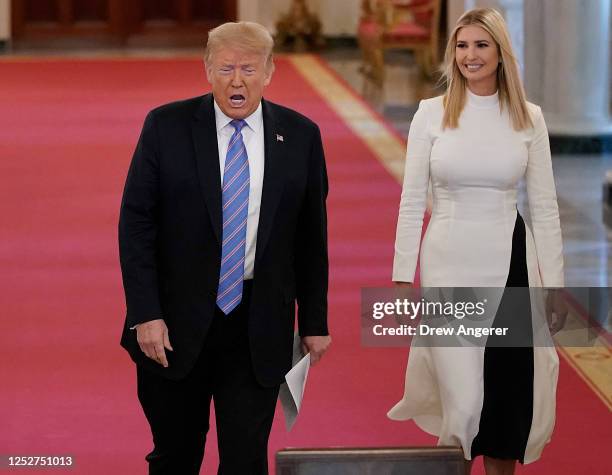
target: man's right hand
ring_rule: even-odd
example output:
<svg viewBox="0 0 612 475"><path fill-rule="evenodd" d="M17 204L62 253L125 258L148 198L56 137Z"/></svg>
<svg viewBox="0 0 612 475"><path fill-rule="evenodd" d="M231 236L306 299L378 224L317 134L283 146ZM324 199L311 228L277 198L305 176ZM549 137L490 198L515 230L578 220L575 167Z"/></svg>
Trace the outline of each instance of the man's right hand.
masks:
<svg viewBox="0 0 612 475"><path fill-rule="evenodd" d="M137 340L141 350L145 353L146 356L152 359L166 368L168 367L168 362L166 357L165 350L174 351L169 341L168 329L163 319L154 320L139 324L136 329L137 333Z"/></svg>

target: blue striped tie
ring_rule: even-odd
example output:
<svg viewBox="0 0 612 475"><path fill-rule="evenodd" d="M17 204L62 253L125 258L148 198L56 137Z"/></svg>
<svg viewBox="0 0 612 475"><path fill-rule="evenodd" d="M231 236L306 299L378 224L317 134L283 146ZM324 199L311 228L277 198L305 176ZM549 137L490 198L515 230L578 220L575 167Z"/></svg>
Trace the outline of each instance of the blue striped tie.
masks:
<svg viewBox="0 0 612 475"><path fill-rule="evenodd" d="M248 158L241 131L246 124L245 120L233 120L229 123L235 128L229 143L224 170L222 194L223 228L222 255L221 266L217 298L216 303L226 316L240 303L242 297L246 240L246 233L248 210L249 184L250 183Z"/></svg>

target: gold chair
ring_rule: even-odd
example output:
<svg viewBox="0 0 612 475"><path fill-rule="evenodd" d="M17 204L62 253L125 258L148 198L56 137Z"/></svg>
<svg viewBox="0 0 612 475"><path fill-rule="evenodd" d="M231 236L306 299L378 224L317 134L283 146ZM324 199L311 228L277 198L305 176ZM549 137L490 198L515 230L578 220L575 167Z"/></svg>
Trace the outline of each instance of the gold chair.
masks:
<svg viewBox="0 0 612 475"><path fill-rule="evenodd" d="M362 13L358 28L358 41L363 54L365 72L371 75L378 82L382 82L384 78L384 51L391 49L401 49L413 51L422 72L429 77L433 74L439 60L439 40L440 0L362 0Z"/></svg>

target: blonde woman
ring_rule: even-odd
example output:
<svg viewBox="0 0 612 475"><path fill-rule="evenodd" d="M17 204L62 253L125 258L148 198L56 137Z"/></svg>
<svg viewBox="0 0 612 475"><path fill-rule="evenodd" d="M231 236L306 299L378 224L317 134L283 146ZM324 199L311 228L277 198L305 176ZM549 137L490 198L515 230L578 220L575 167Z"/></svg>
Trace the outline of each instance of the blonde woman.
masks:
<svg viewBox="0 0 612 475"><path fill-rule="evenodd" d="M540 108L526 100L504 18L494 9L477 9L466 12L459 20L449 39L445 57L447 90L443 96L422 101L410 127L404 181L397 229L393 279L400 286L412 286L419 254L421 265L421 282L424 287L543 287L552 289L548 295L548 307L561 317L566 311L556 290L564 285L561 235L547 130ZM408 363L404 397L387 414L393 420L412 419L424 430L439 437L439 445L462 446L469 469L474 456L483 455L487 475L512 474L517 460L524 464L537 460L550 437L554 426L558 359L554 346L532 346L520 348L460 348L412 347ZM526 181L533 231L526 226L516 208L518 184L522 179ZM429 180L434 191L431 220L421 246L420 241ZM516 319L530 318L528 313Z"/></svg>

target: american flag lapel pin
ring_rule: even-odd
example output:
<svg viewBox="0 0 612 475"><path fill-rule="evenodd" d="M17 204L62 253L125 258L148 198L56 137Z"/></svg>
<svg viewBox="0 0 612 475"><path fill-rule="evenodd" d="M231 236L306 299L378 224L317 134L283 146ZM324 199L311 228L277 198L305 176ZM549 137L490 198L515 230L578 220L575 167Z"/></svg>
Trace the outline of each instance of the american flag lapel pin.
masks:
<svg viewBox="0 0 612 475"><path fill-rule="evenodd" d="M276 134L276 140L279 142L284 142L284 139L282 135L278 134Z"/></svg>

